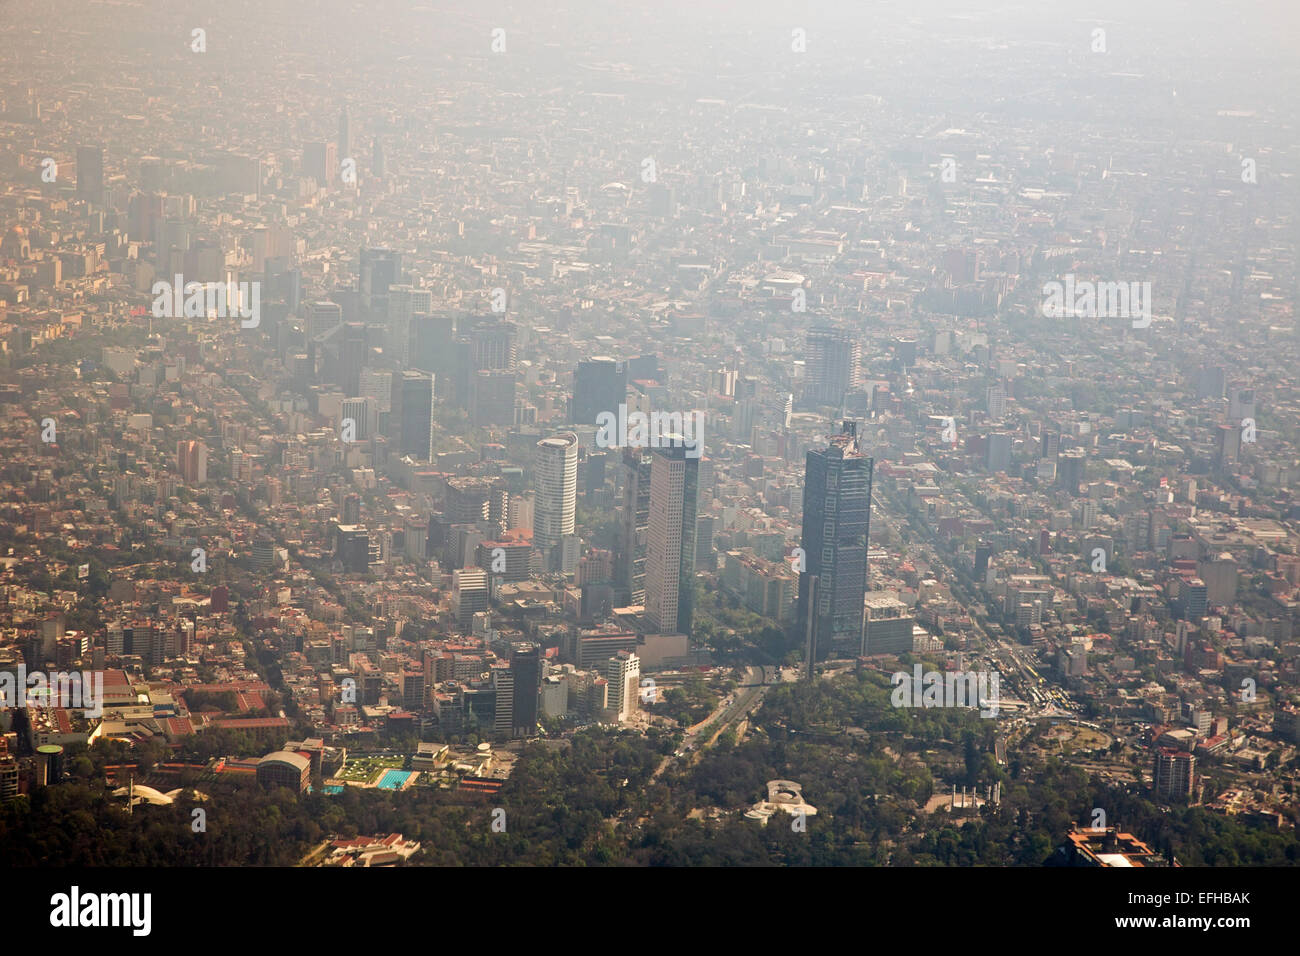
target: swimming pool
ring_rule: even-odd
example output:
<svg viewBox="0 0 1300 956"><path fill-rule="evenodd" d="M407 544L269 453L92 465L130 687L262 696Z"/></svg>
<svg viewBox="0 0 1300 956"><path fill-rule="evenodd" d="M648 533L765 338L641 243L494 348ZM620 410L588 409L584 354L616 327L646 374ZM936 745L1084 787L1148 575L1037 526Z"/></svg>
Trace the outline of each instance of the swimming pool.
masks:
<svg viewBox="0 0 1300 956"><path fill-rule="evenodd" d="M383 774L376 785L378 789L393 790L400 789L413 774L412 772L393 769L387 769Z"/></svg>

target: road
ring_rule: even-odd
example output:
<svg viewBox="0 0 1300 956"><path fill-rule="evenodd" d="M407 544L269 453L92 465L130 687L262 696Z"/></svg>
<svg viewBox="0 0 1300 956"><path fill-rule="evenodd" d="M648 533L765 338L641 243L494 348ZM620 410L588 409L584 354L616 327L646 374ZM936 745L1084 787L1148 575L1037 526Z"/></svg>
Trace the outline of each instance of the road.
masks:
<svg viewBox="0 0 1300 956"><path fill-rule="evenodd" d="M674 761L682 760L693 763L704 749L712 745L728 727L750 716L761 704L763 696L771 685L782 680L783 676L777 667L748 666L744 680L733 694L722 702L709 717L687 730L681 746L675 754L664 758L649 780L653 783Z"/></svg>

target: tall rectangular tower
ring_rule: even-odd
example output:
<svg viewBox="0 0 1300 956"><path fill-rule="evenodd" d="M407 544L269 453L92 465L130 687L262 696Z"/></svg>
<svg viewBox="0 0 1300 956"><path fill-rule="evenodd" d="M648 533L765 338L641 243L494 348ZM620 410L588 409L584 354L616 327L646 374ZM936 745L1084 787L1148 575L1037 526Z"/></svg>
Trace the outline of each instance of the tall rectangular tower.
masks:
<svg viewBox="0 0 1300 956"><path fill-rule="evenodd" d="M800 576L799 622L801 634L807 633L810 613L816 654L859 655L862 646L873 467L873 459L862 454L854 422L843 422L841 433L831 437L827 449L807 452L803 505L802 538L805 566ZM808 599L812 577L818 581L814 600Z"/></svg>
<svg viewBox="0 0 1300 956"><path fill-rule="evenodd" d="M536 491L533 530L534 547L541 553L546 571L564 570L560 546L565 536L573 534L575 529L578 437L570 432L540 440L537 444L534 473Z"/></svg>
<svg viewBox="0 0 1300 956"><path fill-rule="evenodd" d="M689 457L683 444L653 449L651 456L646 571L646 622L651 632L690 634L693 615L693 595L696 548L696 521L698 510L698 457Z"/></svg>
<svg viewBox="0 0 1300 956"><path fill-rule="evenodd" d="M615 573L617 584L628 591L628 600L631 605L640 605L645 603L646 559L650 509L650 480L651 454L649 449L639 447L623 448L623 501L619 519L619 531L617 564Z"/></svg>
<svg viewBox="0 0 1300 956"><path fill-rule="evenodd" d="M419 461L430 461L432 457L434 385L434 375L413 371L406 371L393 378L392 407L391 420L397 422L399 455L410 455Z"/></svg>
<svg viewBox="0 0 1300 956"><path fill-rule="evenodd" d="M104 168L103 151L101 147L78 147L76 165L77 171L76 194L79 199L84 199L95 205L103 205L105 197L104 190Z"/></svg>
<svg viewBox="0 0 1300 956"><path fill-rule="evenodd" d="M805 405L839 407L843 404L845 393L861 387L861 346L848 332L830 328L814 328L808 332L805 351L806 375L804 390Z"/></svg>

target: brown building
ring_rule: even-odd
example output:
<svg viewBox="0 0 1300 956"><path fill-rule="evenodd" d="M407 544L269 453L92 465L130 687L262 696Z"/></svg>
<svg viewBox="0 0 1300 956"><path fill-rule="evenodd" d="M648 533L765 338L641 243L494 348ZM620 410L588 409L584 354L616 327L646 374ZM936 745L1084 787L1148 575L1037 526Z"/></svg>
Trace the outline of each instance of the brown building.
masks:
<svg viewBox="0 0 1300 956"><path fill-rule="evenodd" d="M267 755L260 760L257 766L256 775L258 784L270 790L281 785L301 794L306 790L310 781L311 761L302 755L286 751L278 751Z"/></svg>

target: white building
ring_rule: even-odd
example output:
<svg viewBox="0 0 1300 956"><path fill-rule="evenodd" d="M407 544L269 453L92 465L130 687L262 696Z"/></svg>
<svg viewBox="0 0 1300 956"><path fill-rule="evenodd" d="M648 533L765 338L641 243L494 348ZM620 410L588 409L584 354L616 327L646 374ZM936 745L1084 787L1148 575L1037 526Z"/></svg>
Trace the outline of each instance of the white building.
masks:
<svg viewBox="0 0 1300 956"><path fill-rule="evenodd" d="M542 554L547 570L563 570L563 555L560 548L565 536L573 535L575 530L578 438L574 433L566 433L538 441L535 462L535 495L533 522L533 546Z"/></svg>
<svg viewBox="0 0 1300 956"><path fill-rule="evenodd" d="M620 722L628 720L637 712L639 704L640 661L636 654L626 651L621 651L605 663L604 670L608 686L607 706Z"/></svg>

